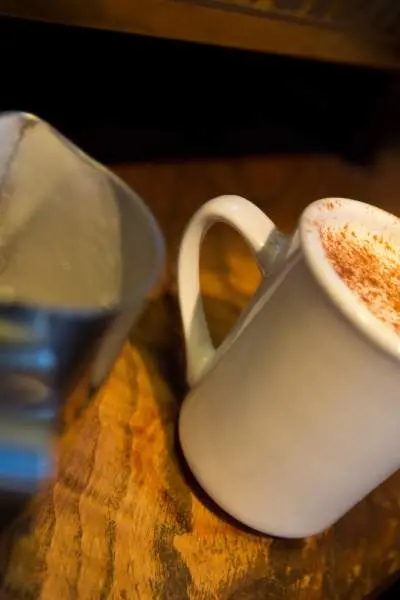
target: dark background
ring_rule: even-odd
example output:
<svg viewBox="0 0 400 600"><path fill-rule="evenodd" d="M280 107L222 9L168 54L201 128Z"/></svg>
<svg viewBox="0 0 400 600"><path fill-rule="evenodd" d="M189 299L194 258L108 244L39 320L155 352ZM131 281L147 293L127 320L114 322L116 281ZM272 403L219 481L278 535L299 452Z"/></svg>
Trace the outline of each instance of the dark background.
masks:
<svg viewBox="0 0 400 600"><path fill-rule="evenodd" d="M95 157L108 163L132 160L151 160L192 156L231 155L272 152L335 152L354 162L362 163L371 161L380 145L393 136L393 112L397 110L396 76L392 73L302 60L123 34L0 18L0 50L2 55L0 110L18 109L32 112L46 119Z"/></svg>

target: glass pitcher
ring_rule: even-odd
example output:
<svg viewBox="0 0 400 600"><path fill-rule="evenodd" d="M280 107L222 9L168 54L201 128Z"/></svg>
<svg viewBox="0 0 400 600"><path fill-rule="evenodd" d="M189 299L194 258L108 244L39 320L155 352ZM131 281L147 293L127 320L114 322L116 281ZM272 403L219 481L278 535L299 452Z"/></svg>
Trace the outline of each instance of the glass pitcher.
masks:
<svg viewBox="0 0 400 600"><path fill-rule="evenodd" d="M81 365L91 357L90 383L94 387L99 386L109 371L134 321L144 304L149 291L160 275L164 261L164 242L159 228L149 209L133 191L112 173L87 156L46 123L29 114L9 113L0 116L0 490L31 492L52 470L51 436L68 386Z"/></svg>

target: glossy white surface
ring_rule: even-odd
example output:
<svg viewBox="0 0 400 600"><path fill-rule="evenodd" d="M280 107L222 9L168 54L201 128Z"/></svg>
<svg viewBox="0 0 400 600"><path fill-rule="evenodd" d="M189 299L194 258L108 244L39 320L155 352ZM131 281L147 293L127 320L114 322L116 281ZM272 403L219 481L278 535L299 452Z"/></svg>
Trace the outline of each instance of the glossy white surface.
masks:
<svg viewBox="0 0 400 600"><path fill-rule="evenodd" d="M375 224L375 228L390 228L394 236L400 231L398 220L384 212L371 221L371 207L341 199L333 211L323 211L325 199L307 208L301 220L300 235L294 236L290 249L282 242L280 254L269 250L269 240L276 237L270 220L259 216L259 211L248 201L235 197L223 197L205 205L189 224L182 243L179 267L179 290L189 362L189 376L196 384L185 401L180 416L179 432L183 451L190 467L202 486L220 506L243 523L267 533L288 537L301 537L317 533L329 526L400 466L400 406L399 402L400 370L397 354L380 342L379 327L392 332L376 319L362 319L361 305L337 277L323 254L318 252L308 218L340 218ZM242 319L214 355L211 348L198 295L198 249L204 227L221 218L234 224L257 252L261 269L269 268L273 275L265 278Z"/></svg>

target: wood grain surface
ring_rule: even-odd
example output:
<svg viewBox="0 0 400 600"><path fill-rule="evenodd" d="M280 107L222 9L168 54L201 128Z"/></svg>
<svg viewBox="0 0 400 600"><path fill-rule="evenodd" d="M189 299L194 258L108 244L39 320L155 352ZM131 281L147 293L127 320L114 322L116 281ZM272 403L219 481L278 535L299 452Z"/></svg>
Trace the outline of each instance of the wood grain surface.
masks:
<svg viewBox="0 0 400 600"><path fill-rule="evenodd" d="M246 195L264 209L286 231L292 230L303 207L316 198L328 195L344 195L375 203L398 212L398 157L389 155L369 171L348 167L331 157L279 156L169 164L141 164L120 166L117 170L149 203L165 231L170 253L164 282L150 300L146 310L123 349L107 382L93 400L87 404L85 380L69 401L66 413L67 428L61 439L58 479L36 496L26 512L3 533L0 546L1 578L0 591L16 599L66 600L70 599L261 600L361 600L400 568L400 473L396 474L323 535L296 541L276 539L247 530L220 512L197 486L184 464L176 439L176 425L179 408L185 394L184 363L175 285L176 252L184 224L197 207L211 196L228 191ZM220 341L232 325L260 280L251 254L241 239L226 227L216 226L206 239L202 259L202 283L206 308L214 338Z"/></svg>
<svg viewBox="0 0 400 600"><path fill-rule="evenodd" d="M308 58L386 68L399 68L399 45L395 35L398 27L398 12L390 0L386 3L381 0L357 3L351 12L356 14L350 27L339 22L330 23L332 13L339 11L346 12L346 2L332 0L321 7L321 2L302 2L298 10L289 10L291 3L266 0L137 0L88 0L84 2L77 0L0 0L0 14L23 18L127 32L155 37L175 39ZM393 30L389 36L380 29L382 19L393 20ZM307 19L307 11L317 13L322 19ZM365 27L366 16L371 21L371 27Z"/></svg>

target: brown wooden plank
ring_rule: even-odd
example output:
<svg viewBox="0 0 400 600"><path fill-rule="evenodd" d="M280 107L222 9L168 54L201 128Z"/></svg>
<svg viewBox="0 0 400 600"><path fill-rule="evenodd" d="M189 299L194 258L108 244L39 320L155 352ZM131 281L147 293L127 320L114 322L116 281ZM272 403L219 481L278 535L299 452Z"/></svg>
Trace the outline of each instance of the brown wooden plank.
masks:
<svg viewBox="0 0 400 600"><path fill-rule="evenodd" d="M49 0L0 0L0 13L20 17L129 32L153 36L178 39L246 49L378 67L399 68L399 53L396 44L376 39L370 35L356 34L353 29L347 33L333 28L300 24L294 18L272 18L270 11L254 10L256 4L251 0L240 0L239 5L235 2L213 0L207 4L197 0L90 0L83 2L76 0L60 0L56 2ZM130 57L133 71L136 57Z"/></svg>

